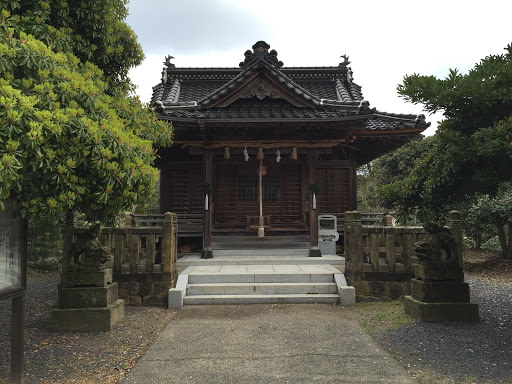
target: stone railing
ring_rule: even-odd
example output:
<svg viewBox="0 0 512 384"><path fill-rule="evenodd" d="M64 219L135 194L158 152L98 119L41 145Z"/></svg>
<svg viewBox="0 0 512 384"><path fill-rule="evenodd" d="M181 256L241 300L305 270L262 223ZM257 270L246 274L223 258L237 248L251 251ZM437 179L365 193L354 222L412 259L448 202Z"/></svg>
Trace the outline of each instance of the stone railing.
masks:
<svg viewBox="0 0 512 384"><path fill-rule="evenodd" d="M119 298L124 299L129 305L146 305L167 306L168 290L176 285L177 274L176 270L177 252L177 221L175 213L166 213L163 221L160 226L137 227L131 226L131 221L127 219L125 227L120 228L104 227L100 236L100 242L105 246L111 249L113 257L110 263L113 270L113 278L119 287ZM82 232L83 228L73 228L73 233Z"/></svg>
<svg viewBox="0 0 512 384"><path fill-rule="evenodd" d="M390 216L384 217L383 225L361 225L361 214L356 211L344 213L344 244L346 263L345 275L349 284L356 288L356 294L359 299L388 297L394 300L410 292L410 281L414 276L415 253L414 248L415 242L422 240L426 233L423 227L397 226L392 226L392 220ZM460 213L453 211L448 214L448 225L458 244L462 248L462 233L460 221Z"/></svg>

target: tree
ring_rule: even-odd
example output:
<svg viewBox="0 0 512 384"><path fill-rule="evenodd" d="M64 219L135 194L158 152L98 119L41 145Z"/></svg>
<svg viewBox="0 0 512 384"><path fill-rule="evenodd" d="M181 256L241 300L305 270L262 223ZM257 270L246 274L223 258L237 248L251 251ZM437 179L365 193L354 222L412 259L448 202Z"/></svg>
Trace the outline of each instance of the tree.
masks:
<svg viewBox="0 0 512 384"><path fill-rule="evenodd" d="M69 27L53 26L54 15L61 15L70 25L74 22L64 10L66 1L40 2L12 0L6 4L8 9L1 9L0 29L0 200L12 196L18 201L23 216L53 215L69 211L80 211L89 220L111 222L119 215L137 205L144 205L153 191L158 172L153 166L156 146L169 146L172 141L172 125L157 120L155 114L142 105L138 99L126 96L126 87L107 85L116 83L116 75L123 74L124 69L106 74L92 62L82 62L73 52L81 50L71 40L78 34L69 31ZM51 44L47 45L29 33L39 32ZM125 2L112 0L104 3L124 6ZM85 7L81 14L95 11ZM107 68L115 66L107 60Z"/></svg>
<svg viewBox="0 0 512 384"><path fill-rule="evenodd" d="M427 137L420 141L412 141L401 147L375 160L372 165L372 171L375 176L377 185L381 186L396 182L406 178L418 163L420 159L426 155L433 145L433 137Z"/></svg>
<svg viewBox="0 0 512 384"><path fill-rule="evenodd" d="M512 178L512 46L508 45L504 54L487 56L464 76L453 69L446 79L438 79L433 76L421 76L416 74L404 77L403 84L398 86L398 92L406 101L423 104L426 111L430 112L443 111L445 118L441 123L434 137L432 147L405 179L384 187L380 191L386 201L394 203L395 208L406 214L416 214L421 220L440 216L461 202L478 193L494 198L497 194L501 183L508 181Z"/></svg>
<svg viewBox="0 0 512 384"><path fill-rule="evenodd" d="M142 50L133 31L124 21L128 13L127 6L128 0L98 0L76 1L48 0L44 1L36 0L14 0L6 2L5 9L18 17L25 33L33 35L56 52L72 52L82 63L91 62L103 71L104 77L107 83L107 92L112 94L117 91L126 91L132 89L132 85L127 75L129 69L140 64L144 57Z"/></svg>
<svg viewBox="0 0 512 384"><path fill-rule="evenodd" d="M431 148L433 141L432 137L428 137L420 141L412 141L397 149L358 169L358 207L365 210L385 211L393 208L393 202L388 201L385 197L377 193L382 187L406 178L419 161L428 151ZM407 222L407 217L398 217L400 221Z"/></svg>
<svg viewBox="0 0 512 384"><path fill-rule="evenodd" d="M499 191L496 196L492 197L488 195L476 195L474 202L467 211L468 226L472 229L475 235L491 232L489 228L494 227L494 236L497 233L500 245L505 258L512 259L512 183L505 183L500 186Z"/></svg>

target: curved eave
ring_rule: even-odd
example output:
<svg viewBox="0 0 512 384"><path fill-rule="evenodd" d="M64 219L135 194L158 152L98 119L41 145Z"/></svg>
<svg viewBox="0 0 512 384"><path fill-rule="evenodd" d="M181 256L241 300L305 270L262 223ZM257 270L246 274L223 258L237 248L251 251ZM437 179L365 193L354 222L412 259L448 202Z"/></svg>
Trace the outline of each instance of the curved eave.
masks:
<svg viewBox="0 0 512 384"><path fill-rule="evenodd" d="M255 118L223 119L193 118L177 118L167 115L158 115L158 119L175 122L195 123L199 124L200 122L217 123L283 123L312 122L321 123L323 122L328 123L344 121L365 120L371 118L371 115L359 115L331 118L267 118L263 119Z"/></svg>

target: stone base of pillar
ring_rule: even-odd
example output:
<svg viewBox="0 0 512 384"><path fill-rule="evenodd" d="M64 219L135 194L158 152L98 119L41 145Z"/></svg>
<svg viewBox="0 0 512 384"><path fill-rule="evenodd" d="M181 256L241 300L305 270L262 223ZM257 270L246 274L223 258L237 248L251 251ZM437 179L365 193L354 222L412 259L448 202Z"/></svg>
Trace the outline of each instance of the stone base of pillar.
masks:
<svg viewBox="0 0 512 384"><path fill-rule="evenodd" d="M318 249L311 248L309 251L308 256L311 257L321 257L322 255L320 249L316 248Z"/></svg>
<svg viewBox="0 0 512 384"><path fill-rule="evenodd" d="M201 253L201 259L208 259L213 258L213 254L212 250L203 249Z"/></svg>
<svg viewBox="0 0 512 384"><path fill-rule="evenodd" d="M479 309L477 304L469 302L464 303L458 302L422 302L410 296L405 296L404 299L405 313L420 321L425 322L458 321L479 321Z"/></svg>
<svg viewBox="0 0 512 384"><path fill-rule="evenodd" d="M80 332L99 331L107 331L113 329L124 317L124 300L118 298L118 284L112 282L112 269L108 268L101 271L65 272L61 277L61 283L58 290L59 298L59 306L52 311L50 322L51 329L55 331L76 331Z"/></svg>

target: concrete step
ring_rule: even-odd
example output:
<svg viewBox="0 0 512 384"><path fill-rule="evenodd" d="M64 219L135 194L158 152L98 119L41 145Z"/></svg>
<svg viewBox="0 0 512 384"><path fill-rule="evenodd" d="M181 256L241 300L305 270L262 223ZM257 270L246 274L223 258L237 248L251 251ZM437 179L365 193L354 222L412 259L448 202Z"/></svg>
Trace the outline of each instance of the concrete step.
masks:
<svg viewBox="0 0 512 384"><path fill-rule="evenodd" d="M198 284L221 283L225 284L236 283L293 283L297 284L306 283L310 283L333 282L333 274L319 273L240 273L235 271L232 273L219 273L211 275L207 274L194 274L189 276L189 284Z"/></svg>
<svg viewBox="0 0 512 384"><path fill-rule="evenodd" d="M266 255L258 256L222 256L215 254L213 258L207 259L201 259L199 254L182 254L177 263L177 267L183 267L203 265L295 265L299 264L304 265L319 264L340 265L344 265L345 261L344 257L331 255L325 255L321 257L309 257L306 255L302 255L295 256L291 255L279 256Z"/></svg>
<svg viewBox="0 0 512 384"><path fill-rule="evenodd" d="M288 248L278 249L217 249L213 248L213 253L214 257L221 256L243 256L247 257L256 256L308 256L309 252L309 248L302 248L292 249Z"/></svg>
<svg viewBox="0 0 512 384"><path fill-rule="evenodd" d="M284 303L288 304L307 303L338 303L341 297L337 294L281 294L279 295L201 295L185 296L182 302L186 305L208 305L231 304L273 304Z"/></svg>
<svg viewBox="0 0 512 384"><path fill-rule="evenodd" d="M326 282L320 283L303 283L299 284L295 283L238 283L228 284L224 283L204 284L188 284L186 292L186 296L193 295L271 295L294 294L337 294L337 285L333 282Z"/></svg>
<svg viewBox="0 0 512 384"><path fill-rule="evenodd" d="M335 303L339 302L343 305L354 305L355 299L355 291L353 287L348 287L344 277L337 268L327 264L313 265L296 264L292 265L274 265L203 265L187 267L179 276L176 287L169 290L169 308L178 309L185 305L278 303Z"/></svg>

